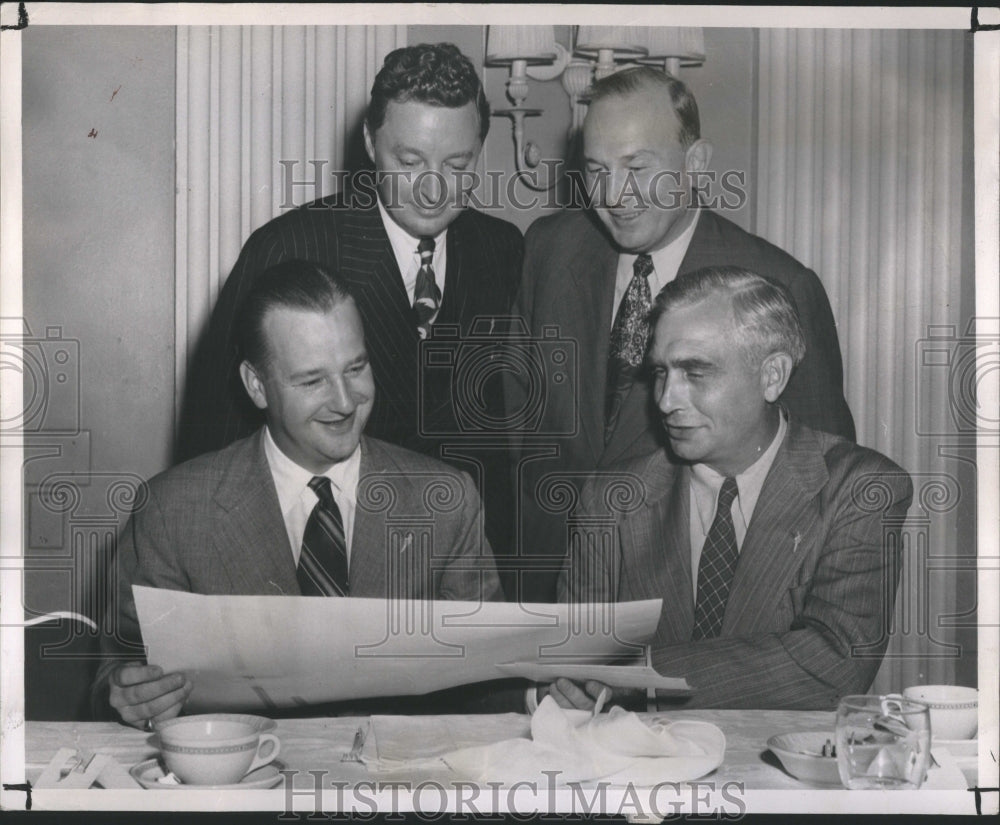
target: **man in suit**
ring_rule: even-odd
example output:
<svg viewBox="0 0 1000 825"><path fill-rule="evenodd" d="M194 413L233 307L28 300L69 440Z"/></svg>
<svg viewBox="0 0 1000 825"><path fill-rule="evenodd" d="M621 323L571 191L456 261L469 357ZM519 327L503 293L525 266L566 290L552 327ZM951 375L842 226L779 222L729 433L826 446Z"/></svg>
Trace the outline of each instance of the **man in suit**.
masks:
<svg viewBox="0 0 1000 825"><path fill-rule="evenodd" d="M712 267L677 276L656 297L650 358L655 400L670 450L632 459L592 479L585 493L581 524L600 516L614 521L610 543L576 542L560 579L560 597L578 603L663 598L661 617L651 647L652 665L661 673L686 678L694 691L686 707L833 708L843 694L866 692L884 654L898 577L900 531L913 493L909 476L886 457L841 438L806 426L778 401L807 347L789 292L775 282L736 267ZM550 690L558 703L590 708L603 686L559 681ZM625 483L636 493L616 513L609 509L608 485Z"/></svg>
<svg viewBox="0 0 1000 825"><path fill-rule="evenodd" d="M537 571L523 576L524 590L533 598L551 598L558 559L551 548L563 546L560 514L547 514L544 476L554 473L572 477L663 447L662 435L641 364L649 329L644 317L656 292L677 275L706 266L739 265L764 274L789 288L806 336L807 356L791 378L782 400L797 419L814 428L855 439L854 423L843 395L841 355L834 321L825 291L816 275L778 248L746 232L699 202L692 192L701 186L711 158L711 145L701 137L697 102L683 83L659 70L643 67L620 71L595 83L583 130L583 159L591 210L567 210L538 220L528 230L522 282L515 303L515 313L523 316L533 337L542 337L547 327L575 347L576 391L550 392L544 401L542 418L530 440L537 452L525 455L520 481L522 516L520 546L535 562ZM515 386L510 395L515 409L528 403ZM550 459L536 457L545 444L555 453Z"/></svg>
<svg viewBox="0 0 1000 825"><path fill-rule="evenodd" d="M260 411L248 400L239 380L234 321L249 290L264 269L287 259L309 259L346 278L366 329L376 392L366 434L446 460L472 473L489 503L487 531L497 545L506 544L511 527L508 463L502 435L488 431L484 448L479 426L497 420L504 413L501 381L492 379L482 349L495 344L490 324L476 321L508 314L519 279L524 244L519 230L512 224L466 207L467 196L490 121L489 105L472 63L451 43L400 48L389 54L375 80L364 124L365 145L375 171L355 175L353 187L281 215L253 232L221 292L204 337L194 357L186 391L178 447L180 460L223 446L254 431L261 423ZM486 381L453 381L468 356L483 362ZM420 343L429 333L436 353L423 356ZM465 418L457 421L456 406L464 406Z"/></svg>
<svg viewBox="0 0 1000 825"><path fill-rule="evenodd" d="M500 589L492 554L482 531L479 497L469 476L426 456L362 435L377 396L362 321L345 280L308 261L287 261L262 272L244 301L238 325L241 354L240 375L247 394L266 419L266 426L220 451L208 453L157 476L149 484L147 503L132 516L119 541L115 638L106 639L95 691L127 723L137 725L178 715L193 685L181 673L166 673L149 664L121 663L128 643L139 644L140 636L131 587L135 584L207 594L360 596L393 599L499 599ZM391 487L394 513L413 513L433 520L433 548L429 556L413 547L393 545L388 538L385 486ZM434 500L447 500L447 511L426 512ZM398 557L409 550L405 565ZM427 496L432 486L440 495Z"/></svg>

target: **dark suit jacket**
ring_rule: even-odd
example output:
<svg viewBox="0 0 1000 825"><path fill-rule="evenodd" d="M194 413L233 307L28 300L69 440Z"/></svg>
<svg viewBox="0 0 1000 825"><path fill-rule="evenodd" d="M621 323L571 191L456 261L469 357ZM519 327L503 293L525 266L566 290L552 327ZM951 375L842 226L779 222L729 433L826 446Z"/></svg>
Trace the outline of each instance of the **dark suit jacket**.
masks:
<svg viewBox="0 0 1000 825"><path fill-rule="evenodd" d="M841 695L865 692L873 681L886 646L899 572L899 537L913 491L909 476L883 455L792 422L764 483L740 552L719 638L692 642L694 604L689 527L690 468L670 462L663 451L623 463L609 476L593 478L584 493L581 524L589 515L613 519L611 550L600 553L577 542L560 577L560 598L575 601L663 599L661 616L652 645L652 665L663 674L686 677L695 691L686 707L833 708ZM617 513L608 508L611 501L626 501L604 495L615 478L639 492Z"/></svg>
<svg viewBox="0 0 1000 825"><path fill-rule="evenodd" d="M300 595L294 561L260 432L164 472L148 483L148 498L128 521L118 545L114 580L117 588L110 611L115 618L116 636L102 639L103 660L95 685L95 698L106 700L109 674L125 654L134 655L141 640L131 586L135 584L205 594L234 595ZM479 494L467 475L426 457L368 437L362 439L362 455L349 570L352 597L474 600L501 598L494 560L482 530ZM407 528L407 516L415 520L417 540L393 551L389 530ZM429 518L433 547L413 560ZM389 555L409 552L409 564L393 563ZM443 501L442 512L428 512L429 502ZM390 485L393 495L387 496L385 485Z"/></svg>
<svg viewBox="0 0 1000 825"><path fill-rule="evenodd" d="M521 548L529 554L558 553L565 541L561 514L553 518L539 506L536 487L544 475L552 473L583 474L664 447L663 430L646 380L634 382L623 403L615 431L605 445L604 422L607 363L618 252L590 211L573 210L537 220L527 232L524 271L514 310L524 318L532 336L542 337L546 327L557 327L560 338L575 348L575 391L548 392L537 433L528 439L534 448L547 443L559 451L555 458L523 462ZM707 209L702 209L691 243L679 269L680 274L711 265L738 265L780 282L790 289L806 336L807 354L794 372L781 400L794 417L807 425L854 439L854 424L843 395L841 355L835 325L825 290L816 275L779 249ZM555 575L541 572L526 578L529 598L550 599ZM509 403L524 407L524 392L511 382Z"/></svg>
<svg viewBox="0 0 1000 825"><path fill-rule="evenodd" d="M419 430L420 404L429 415L447 417L435 422L434 431L448 430L453 391L448 369L425 370L419 362L418 337L413 312L372 191L361 190L323 198L275 218L251 234L221 292L207 330L191 361L178 446L179 461L223 446L254 431L263 420L240 384L234 327L243 300L258 275L269 266L291 259L311 260L343 275L352 287L365 328L376 388L374 407L366 429L368 435L435 456L441 439L423 437ZM463 338L470 335L475 318L508 314L519 279L524 244L519 231L512 223L466 208L448 229L446 287L436 326L457 325ZM497 392L490 405L502 409L502 395Z"/></svg>

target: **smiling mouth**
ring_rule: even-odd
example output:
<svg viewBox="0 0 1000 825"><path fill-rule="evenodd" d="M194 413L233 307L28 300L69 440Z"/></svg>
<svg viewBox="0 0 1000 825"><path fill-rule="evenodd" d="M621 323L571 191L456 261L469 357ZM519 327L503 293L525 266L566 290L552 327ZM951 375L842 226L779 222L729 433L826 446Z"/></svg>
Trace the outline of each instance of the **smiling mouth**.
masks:
<svg viewBox="0 0 1000 825"><path fill-rule="evenodd" d="M320 425L327 428L340 430L349 429L355 416L352 413L351 415L333 420L313 419Z"/></svg>
<svg viewBox="0 0 1000 825"><path fill-rule="evenodd" d="M701 428L693 425L675 425L664 423L664 426L670 437L675 438L682 438L687 436L696 430Z"/></svg>
<svg viewBox="0 0 1000 825"><path fill-rule="evenodd" d="M622 226L627 226L639 220L644 214L644 210L636 210L625 212L617 212L609 209L608 214L615 225Z"/></svg>

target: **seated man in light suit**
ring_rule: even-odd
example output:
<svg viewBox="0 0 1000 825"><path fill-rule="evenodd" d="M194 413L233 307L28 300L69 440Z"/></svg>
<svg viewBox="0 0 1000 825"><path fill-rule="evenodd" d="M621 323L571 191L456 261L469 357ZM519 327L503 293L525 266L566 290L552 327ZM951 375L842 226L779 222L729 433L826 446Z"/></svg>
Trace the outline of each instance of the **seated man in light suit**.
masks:
<svg viewBox="0 0 1000 825"><path fill-rule="evenodd" d="M146 505L134 513L119 539L115 638L107 638L95 688L95 701L108 702L124 722L138 726L178 715L193 686L181 673L162 673L158 666L121 662L126 642L138 643L140 636L131 586L135 584L207 594L244 595L311 595L430 599L497 600L501 593L492 553L482 531L480 500L470 477L433 459L362 435L376 393L361 318L344 281L316 264L291 260L262 273L247 298L238 323L242 355L240 374L249 397L266 415L266 426L236 443L168 470L150 481ZM451 484L458 506L434 514L434 552L406 565L392 563L388 544L385 515L364 504L365 483L380 479L391 485L402 512L423 512L427 483ZM389 569L410 571L390 576Z"/></svg>
<svg viewBox="0 0 1000 825"><path fill-rule="evenodd" d="M654 394L670 449L627 462L589 481L582 504L585 517L607 513L606 485L620 479L634 482L639 494L627 511L613 514L616 541L605 555L581 543L575 546L559 581L560 598L576 602L663 598L662 612L651 648L653 666L663 674L687 678L694 691L686 707L833 708L841 695L867 691L884 654L899 570L895 554L913 488L907 473L881 454L803 425L777 403L805 349L797 314L784 287L740 268L719 266L685 274L665 286L656 298L651 322L654 333L648 360L654 375ZM604 686L559 680L549 690L558 703L589 708Z"/></svg>

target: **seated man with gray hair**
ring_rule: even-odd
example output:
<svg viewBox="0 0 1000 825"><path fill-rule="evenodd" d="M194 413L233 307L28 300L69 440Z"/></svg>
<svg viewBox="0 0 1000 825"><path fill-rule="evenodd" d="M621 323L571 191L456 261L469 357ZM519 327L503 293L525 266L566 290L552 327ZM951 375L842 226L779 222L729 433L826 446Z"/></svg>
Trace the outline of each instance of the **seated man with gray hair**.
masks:
<svg viewBox="0 0 1000 825"><path fill-rule="evenodd" d="M883 455L799 423L777 401L806 348L796 311L784 286L738 267L712 267L681 275L659 291L652 314L653 337L647 360L654 376L654 397L670 447L594 476L583 491L583 517L604 516L614 524L610 542L575 541L558 585L561 599L587 604L662 597L662 612L651 647L652 665L662 674L686 678L694 691L684 707L833 708L841 695L868 690L885 650L899 572L898 539L913 492L908 474ZM548 691L564 707L591 708L605 685L557 680ZM637 493L628 505L606 491L624 481Z"/></svg>

